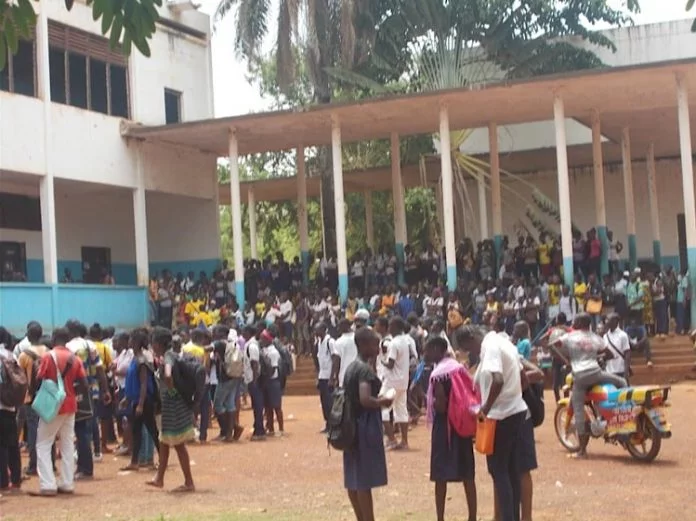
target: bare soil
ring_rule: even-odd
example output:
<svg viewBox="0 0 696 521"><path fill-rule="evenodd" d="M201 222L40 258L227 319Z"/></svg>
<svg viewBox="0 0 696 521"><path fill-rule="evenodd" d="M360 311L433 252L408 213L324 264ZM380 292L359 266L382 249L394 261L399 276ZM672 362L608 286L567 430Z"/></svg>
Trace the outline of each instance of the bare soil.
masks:
<svg viewBox="0 0 696 521"><path fill-rule="evenodd" d="M5 495L0 501L0 519L17 521L174 520L256 521L260 520L291 521L353 520L352 512L342 484L342 454L327 449L325 438L317 433L322 425L318 397L289 397L284 402L288 437L257 443L249 442L246 433L242 442L230 445L213 443L190 446L197 493L183 496L167 492L184 482L173 452L164 491L155 490L143 485L152 475L148 470L123 474L118 470L127 460L108 456L95 469L96 478L89 482L78 482L76 495L51 498ZM547 394L547 420L536 432L539 469L534 472L534 515L536 521L621 521L630 518L634 521L695 521L696 445L696 384L682 384L674 387L668 416L673 426L674 437L663 442L662 452L654 463L647 465L636 463L620 448L594 439L590 445L591 458L586 461L570 460L556 439L553 427L553 397ZM427 428L421 424L411 432L411 451L388 454L389 486L375 492L376 517L383 521L434 519L433 487L428 478L430 441ZM492 518L492 487L483 458L477 456L479 519L488 520ZM449 519L465 519L467 510L461 487L449 486L447 510ZM39 479L33 478L25 484L25 490L37 490ZM242 421L251 424L251 413L245 410Z"/></svg>

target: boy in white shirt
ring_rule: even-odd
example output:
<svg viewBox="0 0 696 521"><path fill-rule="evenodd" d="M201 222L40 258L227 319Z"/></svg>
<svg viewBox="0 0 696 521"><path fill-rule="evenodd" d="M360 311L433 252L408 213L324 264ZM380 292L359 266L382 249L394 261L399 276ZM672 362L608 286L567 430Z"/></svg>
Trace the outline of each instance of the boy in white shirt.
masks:
<svg viewBox="0 0 696 521"><path fill-rule="evenodd" d="M393 337L388 347L386 356L387 361L382 363L385 368L384 386L387 391L392 389L396 392L391 409L393 413L395 423L401 432L401 442L397 443L391 425L385 429L389 441L388 448L399 450L408 450L408 424L409 420L407 394L409 383L409 375L411 352L415 350L415 343L412 337L406 333L406 326L404 320L399 316L394 316L389 323L389 332Z"/></svg>

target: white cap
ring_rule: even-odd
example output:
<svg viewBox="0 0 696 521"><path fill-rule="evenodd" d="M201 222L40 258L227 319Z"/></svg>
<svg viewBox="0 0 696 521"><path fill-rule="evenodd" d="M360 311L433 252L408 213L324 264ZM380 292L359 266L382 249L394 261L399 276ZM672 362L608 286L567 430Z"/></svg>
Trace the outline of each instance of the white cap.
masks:
<svg viewBox="0 0 696 521"><path fill-rule="evenodd" d="M364 309L360 308L362 309L357 310L354 316L354 319L359 320L368 321L370 317L370 314L368 310Z"/></svg>

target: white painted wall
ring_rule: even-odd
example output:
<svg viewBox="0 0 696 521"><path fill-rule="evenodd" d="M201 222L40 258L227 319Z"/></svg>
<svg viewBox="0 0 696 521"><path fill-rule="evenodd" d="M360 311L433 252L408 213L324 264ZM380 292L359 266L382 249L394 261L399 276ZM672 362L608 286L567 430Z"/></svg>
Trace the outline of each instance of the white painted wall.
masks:
<svg viewBox="0 0 696 521"><path fill-rule="evenodd" d="M146 190L211 199L215 196L216 172L216 165L217 159L214 155L204 154L199 151L160 144L143 143L143 163Z"/></svg>
<svg viewBox="0 0 696 521"><path fill-rule="evenodd" d="M658 199L663 256L678 256L677 214L683 213L683 199L681 185L681 169L679 160L661 160L656 163L658 186ZM571 169L570 185L572 220L584 232L596 226L595 217L594 190L592 168L582 169ZM502 182L505 187L502 191L503 205L503 232L513 241L516 234L518 220L522 220L533 234L537 233L525 216L527 202L532 203L532 189L521 181L502 175ZM642 258L652 258L652 239L646 167L644 162L634 162L633 169L638 256ZM608 228L614 231L615 238L619 240L627 247L623 182L621 165L606 165L605 170L605 190ZM554 203L558 205L558 185L555 171L523 176L524 180L535 186ZM475 182L471 181L467 186L471 197L474 222L479 224L477 190ZM536 214L544 220L549 228L559 232L559 225L533 206ZM490 215L490 191L487 195ZM627 248L622 255L627 256Z"/></svg>
<svg viewBox="0 0 696 521"><path fill-rule="evenodd" d="M218 238L214 219L218 219L218 211L213 200L207 200L190 197L169 195L148 191L146 200L147 208L148 244L150 262L184 261L219 258Z"/></svg>

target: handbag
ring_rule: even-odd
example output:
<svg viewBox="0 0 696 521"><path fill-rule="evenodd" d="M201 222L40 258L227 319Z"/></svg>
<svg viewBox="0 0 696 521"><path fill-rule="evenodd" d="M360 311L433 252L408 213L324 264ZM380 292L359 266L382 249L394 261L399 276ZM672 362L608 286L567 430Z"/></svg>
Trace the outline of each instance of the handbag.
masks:
<svg viewBox="0 0 696 521"><path fill-rule="evenodd" d="M71 355L62 374L59 370L55 353L52 352L50 355L56 368L56 381L48 379L42 380L41 384L36 394L32 404L32 408L39 416L43 420L48 423L55 419L66 397L63 378L71 368L73 364L74 357Z"/></svg>
<svg viewBox="0 0 696 521"><path fill-rule="evenodd" d="M477 423L475 439L475 447L478 452L484 455L492 455L494 451L495 435L497 421L489 418L479 419Z"/></svg>

